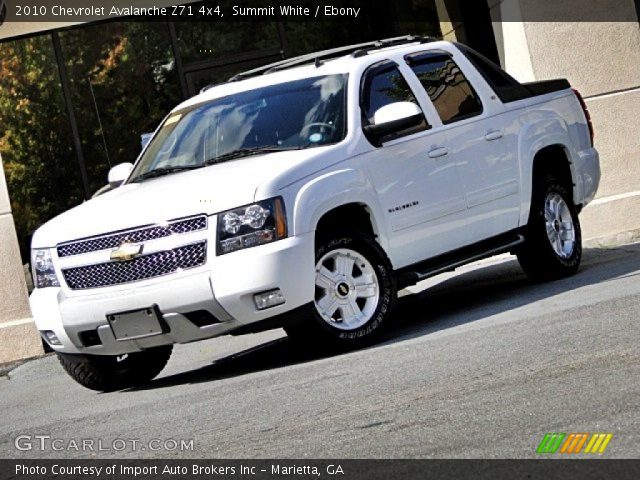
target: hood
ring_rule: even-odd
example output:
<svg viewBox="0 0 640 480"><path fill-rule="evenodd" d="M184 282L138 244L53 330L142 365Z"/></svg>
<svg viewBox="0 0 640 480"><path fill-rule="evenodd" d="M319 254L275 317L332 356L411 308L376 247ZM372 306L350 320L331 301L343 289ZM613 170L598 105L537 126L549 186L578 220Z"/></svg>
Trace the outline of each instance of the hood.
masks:
<svg viewBox="0 0 640 480"><path fill-rule="evenodd" d="M34 248L54 247L58 243L203 213L210 215L254 202L257 188L267 182L272 183L274 179L313 156L311 150L277 152L235 160L190 171L180 172L161 177L149 179L139 183L127 184L80 205L54 218L39 228L33 236L32 244Z"/></svg>

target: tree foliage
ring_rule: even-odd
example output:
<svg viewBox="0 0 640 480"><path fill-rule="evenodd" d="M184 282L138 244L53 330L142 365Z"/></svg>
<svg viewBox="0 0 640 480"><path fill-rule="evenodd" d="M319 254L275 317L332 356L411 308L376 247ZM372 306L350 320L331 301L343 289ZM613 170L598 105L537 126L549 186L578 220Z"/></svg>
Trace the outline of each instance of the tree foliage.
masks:
<svg viewBox="0 0 640 480"><path fill-rule="evenodd" d="M0 149L23 258L27 259L29 235L43 222L60 212L80 202L82 198L77 169L57 71L53 57L53 51L48 37L37 37L3 44L0 47Z"/></svg>
<svg viewBox="0 0 640 480"><path fill-rule="evenodd" d="M111 22L62 32L60 36L70 89L91 191L95 191L106 183L106 175L110 165L134 160L140 150L140 134L153 130L167 112L180 100L179 85L171 52L166 24L148 24L129 22ZM50 34L0 44L0 148L23 259L27 261L31 234L40 225L54 216L82 202L84 197L80 174Z"/></svg>

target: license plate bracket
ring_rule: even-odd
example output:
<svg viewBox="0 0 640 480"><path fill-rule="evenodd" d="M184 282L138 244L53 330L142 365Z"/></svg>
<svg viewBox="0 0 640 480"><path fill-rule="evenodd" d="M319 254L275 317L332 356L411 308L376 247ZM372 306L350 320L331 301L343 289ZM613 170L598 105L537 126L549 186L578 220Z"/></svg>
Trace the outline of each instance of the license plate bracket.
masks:
<svg viewBox="0 0 640 480"><path fill-rule="evenodd" d="M119 341L124 341L150 337L165 333L164 322L162 315L157 305L155 304L149 307L122 312L108 313L106 317L115 337Z"/></svg>

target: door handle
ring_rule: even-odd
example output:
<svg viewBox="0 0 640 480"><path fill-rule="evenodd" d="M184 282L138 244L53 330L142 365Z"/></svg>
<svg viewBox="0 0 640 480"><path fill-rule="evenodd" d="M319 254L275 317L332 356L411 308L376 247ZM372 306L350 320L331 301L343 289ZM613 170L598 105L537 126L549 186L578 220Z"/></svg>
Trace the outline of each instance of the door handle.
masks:
<svg viewBox="0 0 640 480"><path fill-rule="evenodd" d="M449 151L447 148L443 147L437 147L435 148L434 148L428 152L428 156L431 158L437 158L442 157L448 155Z"/></svg>
<svg viewBox="0 0 640 480"><path fill-rule="evenodd" d="M503 134L504 133L500 130L493 130L486 133L485 138L487 141L491 141L496 140L502 138Z"/></svg>

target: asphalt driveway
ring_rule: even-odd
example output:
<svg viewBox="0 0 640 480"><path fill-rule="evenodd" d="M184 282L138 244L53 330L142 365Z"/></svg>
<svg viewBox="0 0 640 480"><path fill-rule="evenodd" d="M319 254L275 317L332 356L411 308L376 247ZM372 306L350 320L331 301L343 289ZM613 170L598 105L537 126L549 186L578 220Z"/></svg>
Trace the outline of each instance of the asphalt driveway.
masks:
<svg viewBox="0 0 640 480"><path fill-rule="evenodd" d="M640 296L640 244L616 248L586 250L583 270L575 277L547 284L530 284L512 257L502 257L460 269L457 275L444 275L413 288L413 294L403 296L394 317L394 327L380 344L363 350L339 355L320 354L292 344L281 330L239 337L225 337L177 347L163 375L143 388L104 394L87 391L67 377L53 356L26 363L0 379L0 456L7 458L82 457L112 458L147 457L177 458L181 457L274 458L536 457L535 449L546 432L613 432L605 457L640 457ZM101 441L104 451L69 448L82 440ZM31 450L16 449L17 437L31 446ZM44 450L35 439L37 435L48 437ZM126 449L113 448L119 439L128 443ZM183 442L188 448L174 448L170 441Z"/></svg>

